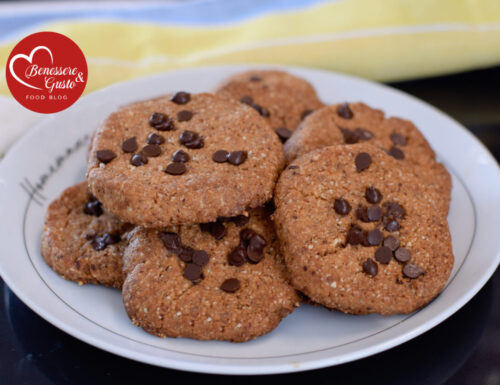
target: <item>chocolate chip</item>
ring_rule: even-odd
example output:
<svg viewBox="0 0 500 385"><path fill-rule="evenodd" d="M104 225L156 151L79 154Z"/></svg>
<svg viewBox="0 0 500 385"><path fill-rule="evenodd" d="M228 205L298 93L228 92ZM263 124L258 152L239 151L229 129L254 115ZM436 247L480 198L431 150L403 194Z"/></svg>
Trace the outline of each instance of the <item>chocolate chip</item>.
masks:
<svg viewBox="0 0 500 385"><path fill-rule="evenodd" d="M92 247L97 251L103 250L109 245L115 244L119 242L121 238L119 234L107 233L105 233L101 236L95 236L91 242Z"/></svg>
<svg viewBox="0 0 500 385"><path fill-rule="evenodd" d="M236 216L231 218L231 220L236 226L241 227L245 225L249 222L249 216L242 215L238 215Z"/></svg>
<svg viewBox="0 0 500 385"><path fill-rule="evenodd" d="M181 134L179 138L180 143L187 147L187 148L196 149L202 148L204 145L204 141L202 137L197 133L192 131L186 130L181 133Z"/></svg>
<svg viewBox="0 0 500 385"><path fill-rule="evenodd" d="M269 110L264 107L257 105L252 106L259 112L262 117L266 118L270 116L270 114Z"/></svg>
<svg viewBox="0 0 500 385"><path fill-rule="evenodd" d="M106 233L103 235L103 239L106 244L109 245L118 243L121 239L121 237L119 234L115 233Z"/></svg>
<svg viewBox="0 0 500 385"><path fill-rule="evenodd" d="M180 175L184 174L187 170L185 165L184 164L184 163L177 162L173 162L173 163L168 164L164 171L166 173L172 175Z"/></svg>
<svg viewBox="0 0 500 385"><path fill-rule="evenodd" d="M179 137L179 140L181 144L183 144L188 143L192 141L197 137L198 137L198 134L195 132L187 130L184 130Z"/></svg>
<svg viewBox="0 0 500 385"><path fill-rule="evenodd" d="M217 222L204 223L200 224L200 229L205 232L207 232L213 237L217 240L220 240L224 238L226 234L226 229L224 225L221 221L217 221Z"/></svg>
<svg viewBox="0 0 500 385"><path fill-rule="evenodd" d="M406 264L403 268L403 274L407 277L411 279L413 279L417 278L421 275L425 273L424 272L419 266L412 264Z"/></svg>
<svg viewBox="0 0 500 385"><path fill-rule="evenodd" d="M361 206L363 207L358 207L356 210L356 217L362 221L365 222L370 222L370 219L368 218L367 207L365 206Z"/></svg>
<svg viewBox="0 0 500 385"><path fill-rule="evenodd" d="M142 166L148 163L148 161L146 157L141 154L136 154L132 156L130 162L131 164L137 167Z"/></svg>
<svg viewBox="0 0 500 385"><path fill-rule="evenodd" d="M99 161L106 164L112 161L117 156L113 151L109 150L99 150L96 152L96 156Z"/></svg>
<svg viewBox="0 0 500 385"><path fill-rule="evenodd" d="M383 246L379 248L378 248L376 252L375 253L375 259L380 263L384 264L388 264L392 258L392 250L387 247Z"/></svg>
<svg viewBox="0 0 500 385"><path fill-rule="evenodd" d="M183 163L188 162L190 159L189 154L181 150L177 150L173 155L171 160L174 162L178 162Z"/></svg>
<svg viewBox="0 0 500 385"><path fill-rule="evenodd" d="M104 250L107 246L104 242L100 241L97 240L98 237L95 237L91 242L91 244L94 250L99 251L100 251Z"/></svg>
<svg viewBox="0 0 500 385"><path fill-rule="evenodd" d="M361 172L369 167L371 163L371 157L368 153L364 152L362 152L357 155L355 159L355 163L356 167L358 173Z"/></svg>
<svg viewBox="0 0 500 385"><path fill-rule="evenodd" d="M384 239L383 244L384 246L389 248L392 251L394 251L399 248L400 243L398 239L392 236L388 236L388 237Z"/></svg>
<svg viewBox="0 0 500 385"><path fill-rule="evenodd" d="M266 118L270 115L269 111L265 108L253 102L253 98L249 96L245 96L240 99L240 103L241 102L248 105L254 109L262 116Z"/></svg>
<svg viewBox="0 0 500 385"><path fill-rule="evenodd" d="M371 276L373 276L377 275L378 271L378 267L377 263L370 258L368 258L363 264L363 271L367 274Z"/></svg>
<svg viewBox="0 0 500 385"><path fill-rule="evenodd" d="M252 82L257 82L262 80L261 77L260 77L256 75L251 75L253 76L250 76L249 80Z"/></svg>
<svg viewBox="0 0 500 385"><path fill-rule="evenodd" d="M245 161L247 157L247 153L244 151L232 151L228 156L227 161L231 164L235 165L239 165L243 163Z"/></svg>
<svg viewBox="0 0 500 385"><path fill-rule="evenodd" d="M368 207L366 210L366 216L368 220L368 221L373 222L378 221L382 216L382 209L378 206L371 206L373 207Z"/></svg>
<svg viewBox="0 0 500 385"><path fill-rule="evenodd" d="M155 133L151 133L147 138L146 142L149 144L154 145L156 145L163 144L165 141L164 137Z"/></svg>
<svg viewBox="0 0 500 385"><path fill-rule="evenodd" d="M193 248L184 246L178 254L179 259L180 259L184 262L191 262L195 251Z"/></svg>
<svg viewBox="0 0 500 385"><path fill-rule="evenodd" d="M382 234L379 229L375 229L368 231L366 234L366 239L368 243L370 246L374 246L379 245L382 241Z"/></svg>
<svg viewBox="0 0 500 385"><path fill-rule="evenodd" d="M256 235L256 232L249 228L245 228L240 231L240 240L242 244L247 245L249 240L255 235Z"/></svg>
<svg viewBox="0 0 500 385"><path fill-rule="evenodd" d="M226 235L226 229L223 223L219 222L212 222L210 228L209 232L216 240L220 240L223 239Z"/></svg>
<svg viewBox="0 0 500 385"><path fill-rule="evenodd" d="M390 155L396 159L400 160L404 159L405 156L403 151L396 147L391 147L388 153Z"/></svg>
<svg viewBox="0 0 500 385"><path fill-rule="evenodd" d="M212 156L212 160L217 163L223 163L227 161L229 153L227 151L223 150L217 150Z"/></svg>
<svg viewBox="0 0 500 385"><path fill-rule="evenodd" d="M337 114L341 117L345 119L352 119L354 115L353 114L352 110L349 107L347 103L342 103L337 109Z"/></svg>
<svg viewBox="0 0 500 385"><path fill-rule="evenodd" d="M365 196L366 200L370 203L377 203L381 201L383 197L382 196L381 192L377 189L373 187L370 187L365 190Z"/></svg>
<svg viewBox="0 0 500 385"><path fill-rule="evenodd" d="M177 120L180 122L185 122L191 120L193 116L193 113L190 111L186 110L182 110L177 113Z"/></svg>
<svg viewBox="0 0 500 385"><path fill-rule="evenodd" d="M240 287L240 282L238 279L232 278L224 281L220 287L220 289L228 293L233 293L237 291Z"/></svg>
<svg viewBox="0 0 500 385"><path fill-rule="evenodd" d="M138 148L138 144L137 143L136 138L135 136L125 140L122 144L122 150L126 153L131 153L135 152Z"/></svg>
<svg viewBox="0 0 500 385"><path fill-rule="evenodd" d="M334 209L338 215L347 215L351 210L351 206L348 201L342 198L337 198L334 203Z"/></svg>
<svg viewBox="0 0 500 385"><path fill-rule="evenodd" d="M386 231L393 232L397 231L400 229L400 225L398 221L396 220L389 220L385 225L384 227Z"/></svg>
<svg viewBox="0 0 500 385"><path fill-rule="evenodd" d="M287 168L291 170L299 169L299 166L295 165L291 164L293 165L289 165Z"/></svg>
<svg viewBox="0 0 500 385"><path fill-rule="evenodd" d="M382 206L386 209L386 213L383 215L389 218L397 219L401 219L404 218L405 214L406 214L404 208L397 203L393 202L385 202Z"/></svg>
<svg viewBox="0 0 500 385"><path fill-rule="evenodd" d="M404 263L409 261L411 257L411 254L409 250L401 247L396 250L394 254L397 261Z"/></svg>
<svg viewBox="0 0 500 385"><path fill-rule="evenodd" d="M98 242L94 240L94 241L91 242L92 247L97 251L101 251L105 249L107 246L107 245L101 242Z"/></svg>
<svg viewBox="0 0 500 385"><path fill-rule="evenodd" d="M260 262L264 256L263 251L267 243L265 239L261 236L257 234L250 238L248 247L247 248L247 257L251 262L256 263Z"/></svg>
<svg viewBox="0 0 500 385"><path fill-rule="evenodd" d="M309 109L304 110L301 114L301 120L303 120L313 112L313 110Z"/></svg>
<svg viewBox="0 0 500 385"><path fill-rule="evenodd" d="M199 136L192 141L185 144L184 144L187 148L194 149L199 149L204 147L204 141L203 137Z"/></svg>
<svg viewBox="0 0 500 385"><path fill-rule="evenodd" d="M167 116L161 113L155 112L153 112L149 119L149 122L150 126L154 127L164 122L167 118Z"/></svg>
<svg viewBox="0 0 500 385"><path fill-rule="evenodd" d="M101 204L95 197L91 196L88 202L85 203L84 208L84 213L88 215L92 215L98 217L103 214L102 206Z"/></svg>
<svg viewBox="0 0 500 385"><path fill-rule="evenodd" d="M345 128L341 128L342 133L344 137L344 142L347 144L354 144L359 142L360 138L359 134L351 130Z"/></svg>
<svg viewBox="0 0 500 385"><path fill-rule="evenodd" d="M174 122L171 118L167 118L165 122L154 127L156 129L159 131L171 131L175 130L175 127Z"/></svg>
<svg viewBox="0 0 500 385"><path fill-rule="evenodd" d="M246 250L243 246L239 246L229 253L228 257L228 261L229 265L236 266L242 266L246 261Z"/></svg>
<svg viewBox="0 0 500 385"><path fill-rule="evenodd" d="M150 126L160 131L170 131L175 129L175 127L173 123L173 120L168 117L167 115L161 113L155 112L150 116L149 121Z"/></svg>
<svg viewBox="0 0 500 385"><path fill-rule="evenodd" d="M181 252L183 248L180 236L178 234L171 232L160 232L159 236L163 243L166 249L174 253L179 253Z"/></svg>
<svg viewBox="0 0 500 385"><path fill-rule="evenodd" d="M191 99L191 95L189 93L182 91L178 92L170 99L170 100L175 103L181 105L188 103Z"/></svg>
<svg viewBox="0 0 500 385"><path fill-rule="evenodd" d="M208 253L203 250L195 250L192 256L192 262L197 265L201 267L205 266L209 261L209 257Z"/></svg>
<svg viewBox="0 0 500 385"><path fill-rule="evenodd" d="M363 239L363 234L362 229L356 226L352 226L349 230L347 234L346 241L348 244L355 245L362 243Z"/></svg>
<svg viewBox="0 0 500 385"><path fill-rule="evenodd" d="M289 139L292 134L292 132L287 128L285 127L281 127L275 130L275 131L278 136L283 143L287 141Z"/></svg>
<svg viewBox="0 0 500 385"><path fill-rule="evenodd" d="M195 282L200 280L202 276L202 272L201 267L193 263L188 263L185 268L184 271L184 277L189 280Z"/></svg>
<svg viewBox="0 0 500 385"><path fill-rule="evenodd" d="M248 260L255 264L259 263L262 259L263 259L264 255L262 250L253 250L248 247L247 250L247 256Z"/></svg>
<svg viewBox="0 0 500 385"><path fill-rule="evenodd" d="M247 95L243 96L240 100L240 102L248 105L252 105L253 103L253 98L251 96Z"/></svg>
<svg viewBox="0 0 500 385"><path fill-rule="evenodd" d="M405 146L407 145L407 141L405 137L403 135L396 133L392 133L390 136L391 141L396 145Z"/></svg>
<svg viewBox="0 0 500 385"><path fill-rule="evenodd" d="M344 138L344 142L347 144L353 144L357 143L362 140L368 140L374 137L374 136L372 132L362 128L357 128L353 130L348 130L350 129L340 127L341 132L342 131Z"/></svg>
<svg viewBox="0 0 500 385"><path fill-rule="evenodd" d="M370 131L366 129L359 127L353 130L354 134L357 135L360 140L369 140L373 138L374 136L374 134Z"/></svg>
<svg viewBox="0 0 500 385"><path fill-rule="evenodd" d="M149 144L145 146L144 146L141 151L142 155L148 157L156 157L160 155L162 151L160 146L156 144Z"/></svg>

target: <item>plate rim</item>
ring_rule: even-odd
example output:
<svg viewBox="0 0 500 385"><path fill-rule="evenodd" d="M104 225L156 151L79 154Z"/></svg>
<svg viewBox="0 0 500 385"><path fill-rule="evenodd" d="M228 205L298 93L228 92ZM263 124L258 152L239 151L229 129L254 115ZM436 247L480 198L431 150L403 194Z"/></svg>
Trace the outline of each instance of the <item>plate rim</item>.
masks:
<svg viewBox="0 0 500 385"><path fill-rule="evenodd" d="M313 369L347 362L357 359L361 359L388 349L414 338L442 322L462 307L480 290L495 271L500 261L500 250L497 250L495 257L480 278L457 300L419 327L401 334L375 346L369 346L355 352L345 354L343 359L335 359L330 356L321 359L307 360L296 366L291 363L283 363L266 366L244 366L196 362L196 368L188 361L152 356L142 352L136 352L131 356L130 351L102 341L89 334L75 329L48 313L22 292L4 271L0 262L0 274L9 288L29 307L44 319L65 332L82 341L117 355L149 364L177 369L206 373L229 374L264 374L294 372ZM197 72L205 69L216 70L230 69L232 71L240 71L261 68L303 72L317 73L322 76L334 75L364 83L369 86L381 87L396 93L400 97L409 98L449 120L467 136L467 140L471 140L481 147L482 153L487 157L500 179L500 169L496 161L484 144L459 123L440 110L424 101L389 86L354 76L336 72L295 66L257 65L241 64L243 65L220 65L196 67L174 71L163 72L118 83L86 95L80 100L91 100L99 97L114 89L119 89L124 86L131 87L135 84L139 85L146 81L183 72ZM57 119L57 115L42 118L39 122L11 147L0 164L0 176L3 172L5 161L33 135L50 119ZM461 181L471 199L477 222L477 213L474 198L463 181ZM181 352L173 352L179 355L192 356L192 354ZM314 353L299 353L292 356L306 356ZM460 174L454 172L455 176L461 180ZM25 229L25 218L23 218L23 233ZM397 324L404 322L409 317L406 317ZM33 266L35 273L39 275L37 269ZM454 277L459 275L458 269ZM471 248L474 241L474 237L471 242ZM462 264L467 260L467 254ZM325 351L333 348L321 349Z"/></svg>

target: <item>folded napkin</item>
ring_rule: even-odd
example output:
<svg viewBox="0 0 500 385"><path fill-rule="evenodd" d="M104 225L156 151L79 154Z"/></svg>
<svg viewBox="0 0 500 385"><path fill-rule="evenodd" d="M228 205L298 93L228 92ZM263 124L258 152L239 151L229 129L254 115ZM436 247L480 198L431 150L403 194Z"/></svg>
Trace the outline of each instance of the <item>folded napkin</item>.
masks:
<svg viewBox="0 0 500 385"><path fill-rule="evenodd" d="M90 92L119 81L168 70L195 66L236 63L256 63L285 64L330 69L382 81L390 81L417 78L488 66L500 63L500 0L341 0L335 1L313 0L199 0L182 2L113 4L109 3L21 5L0 6L0 65L4 65L12 48L21 38L34 31L47 30L63 33L74 40L83 50L89 66L89 77L86 92ZM6 134L6 122L2 119L0 123L0 153L8 147L12 133ZM0 95L10 95L4 77L0 83ZM0 118L8 115L8 109L0 99Z"/></svg>

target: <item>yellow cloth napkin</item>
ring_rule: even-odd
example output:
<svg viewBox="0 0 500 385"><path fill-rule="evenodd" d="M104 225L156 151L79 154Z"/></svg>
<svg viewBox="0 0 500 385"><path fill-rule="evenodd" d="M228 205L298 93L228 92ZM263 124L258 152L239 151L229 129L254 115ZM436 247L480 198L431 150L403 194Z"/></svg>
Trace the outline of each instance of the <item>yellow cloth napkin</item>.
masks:
<svg viewBox="0 0 500 385"><path fill-rule="evenodd" d="M269 13L237 22L212 25L180 25L129 21L81 20L60 20L37 27L37 30L48 30L62 33L70 37L82 48L89 64L89 77L86 93L116 82L163 71L195 66L235 63L261 63L298 65L334 70L382 81L393 81L448 73L500 63L500 0L345 0L322 2L285 12ZM0 63L5 63L10 52L21 37L0 44ZM0 94L10 95L4 79L0 84Z"/></svg>

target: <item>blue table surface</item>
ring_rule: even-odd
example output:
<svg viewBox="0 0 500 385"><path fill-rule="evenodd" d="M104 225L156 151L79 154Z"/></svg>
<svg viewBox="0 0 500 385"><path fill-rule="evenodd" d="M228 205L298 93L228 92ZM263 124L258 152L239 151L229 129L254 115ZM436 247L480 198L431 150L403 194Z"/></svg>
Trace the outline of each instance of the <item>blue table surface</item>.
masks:
<svg viewBox="0 0 500 385"><path fill-rule="evenodd" d="M129 360L107 353L71 337L40 318L20 301L0 279L0 385L118 384L123 385L148 383L154 381L169 383L215 382L219 384L243 383L274 383L279 380L297 380L319 384L455 384L494 385L500 384L500 269L471 301L446 321L424 334L404 344L385 352L351 363L319 370L277 376L243 377L205 375L158 368ZM482 140L499 161L500 156L500 95L498 88L500 81L500 67L429 79L391 84L396 87L431 103L460 121Z"/></svg>

